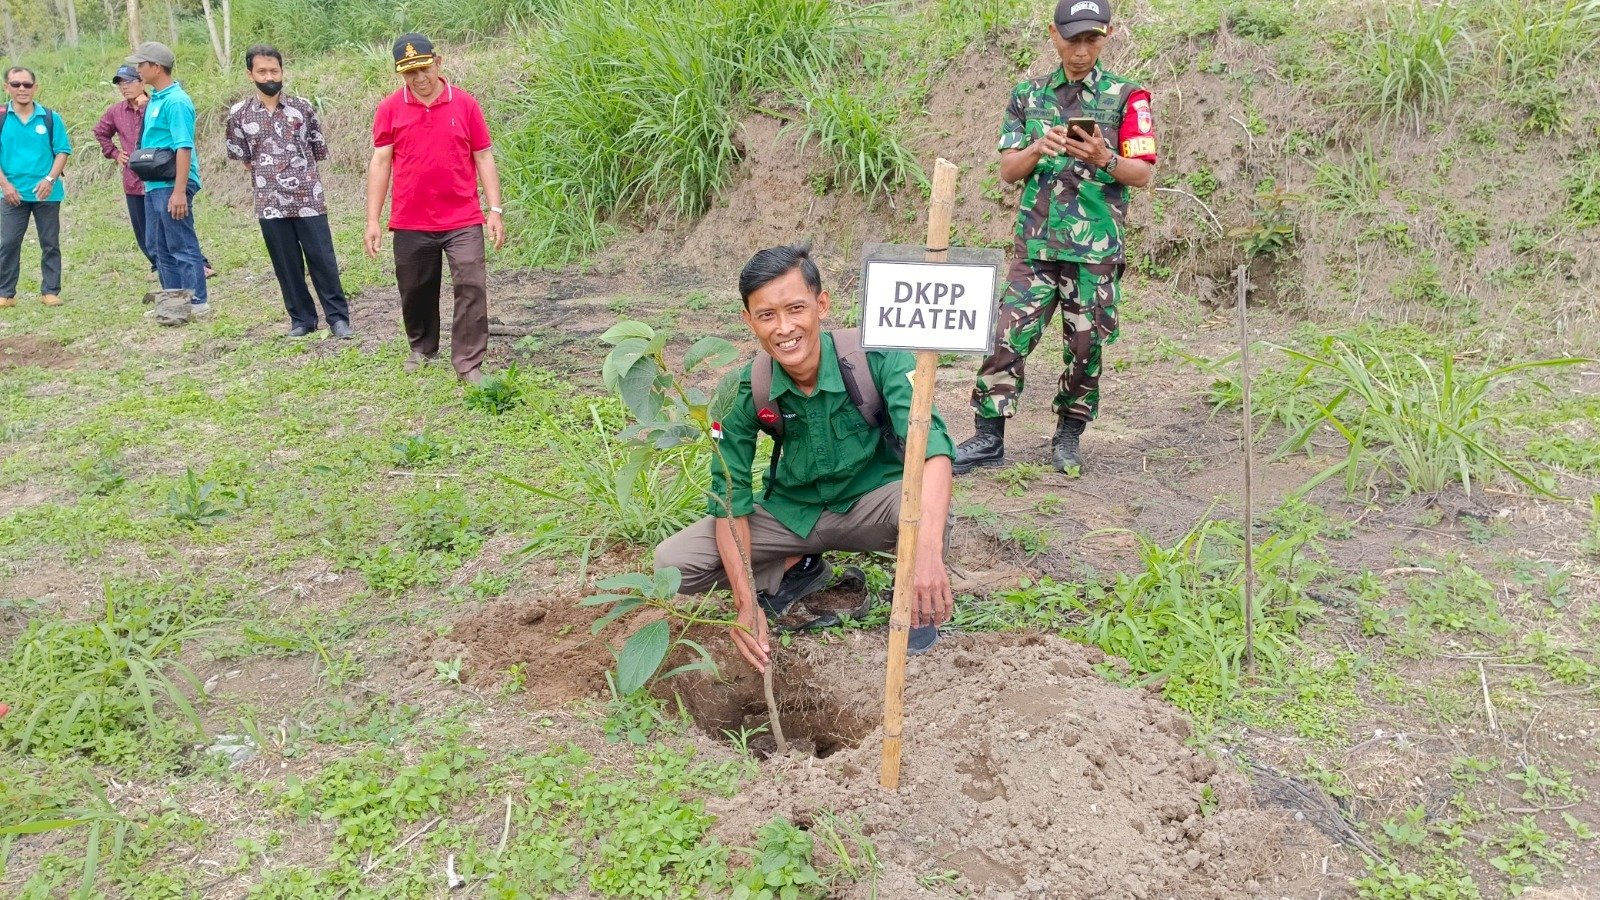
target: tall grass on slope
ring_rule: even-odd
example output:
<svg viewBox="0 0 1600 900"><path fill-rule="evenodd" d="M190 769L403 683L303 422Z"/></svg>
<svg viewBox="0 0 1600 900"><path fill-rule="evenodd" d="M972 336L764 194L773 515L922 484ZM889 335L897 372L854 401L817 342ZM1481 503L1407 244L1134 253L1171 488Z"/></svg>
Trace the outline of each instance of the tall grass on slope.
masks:
<svg viewBox="0 0 1600 900"><path fill-rule="evenodd" d="M575 2L565 5L556 24L535 41L530 69L536 80L511 105L521 116L502 141L508 195L531 219L518 248L528 264L556 264L594 251L606 235L606 221L625 211L687 216L703 212L711 195L725 184L738 155L734 132L739 111L752 95L784 85L786 71L835 67L856 40L860 26L854 8L833 0L608 0Z"/></svg>
<svg viewBox="0 0 1600 900"><path fill-rule="evenodd" d="M267 42L301 58L334 49L379 44L385 49L397 35L415 30L444 43L443 51L450 56L450 43L531 27L537 22L548 21L566 0L472 0L464 3L453 0L409 0L403 4L384 0L235 0L232 9L235 36L248 35L251 40L236 43Z"/></svg>
<svg viewBox="0 0 1600 900"><path fill-rule="evenodd" d="M909 180L925 185L927 178L914 153L903 141L898 123L898 112L888 97L881 92L863 95L841 85L828 85L813 76L801 86L803 107L802 147L814 142L832 165L831 177L834 184L871 198L880 192L887 195Z"/></svg>
<svg viewBox="0 0 1600 900"><path fill-rule="evenodd" d="M1464 56L1470 49L1470 40L1463 29L1459 8L1452 2L1440 2L1431 6L1423 0L1388 7L1384 24L1368 21L1366 40L1356 43L1346 77L1351 106L1389 122L1409 122L1420 131L1424 119L1442 110L1452 98Z"/></svg>
<svg viewBox="0 0 1600 900"><path fill-rule="evenodd" d="M1532 87L1536 82L1555 78L1563 66L1587 58L1600 44L1600 0L1494 0L1486 7L1483 27L1494 40L1493 54L1496 79L1517 88Z"/></svg>

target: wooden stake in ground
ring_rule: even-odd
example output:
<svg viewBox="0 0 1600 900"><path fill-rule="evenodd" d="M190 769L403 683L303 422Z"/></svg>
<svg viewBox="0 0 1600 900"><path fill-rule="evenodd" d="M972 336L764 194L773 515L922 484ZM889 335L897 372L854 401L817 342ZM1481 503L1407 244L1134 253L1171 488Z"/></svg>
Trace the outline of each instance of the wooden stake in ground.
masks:
<svg viewBox="0 0 1600 900"><path fill-rule="evenodd" d="M904 674L913 602L915 552L921 521L921 490L939 354L934 351L918 351L916 357L912 404L906 438L896 564L895 589L890 620L887 669L885 680L881 785L888 790L896 790L899 782L903 717ZM936 161L927 233L926 261L943 263L947 259L958 167L942 158Z"/></svg>
<svg viewBox="0 0 1600 900"><path fill-rule="evenodd" d="M1253 424L1251 382L1250 343L1247 321L1248 266L1242 265L1236 270L1238 327L1239 331L1243 421L1243 526L1244 548L1243 554L1244 578L1243 612L1245 623L1245 663L1247 672L1253 675L1255 671L1254 636L1255 575L1253 563Z"/></svg>

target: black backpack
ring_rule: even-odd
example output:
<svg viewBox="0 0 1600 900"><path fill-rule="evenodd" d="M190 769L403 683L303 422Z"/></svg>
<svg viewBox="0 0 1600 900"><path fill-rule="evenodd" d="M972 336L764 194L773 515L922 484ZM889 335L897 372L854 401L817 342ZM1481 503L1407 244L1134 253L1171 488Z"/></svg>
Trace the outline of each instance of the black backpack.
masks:
<svg viewBox="0 0 1600 900"><path fill-rule="evenodd" d="M878 428L886 441L900 459L904 459L904 441L894 430L891 418L885 410L880 390L874 381L864 351L860 348L859 332L853 328L828 332L832 337L847 396L866 422ZM781 411L771 397L771 390L774 361L765 351L758 350L751 367L751 389L758 427L772 438L774 445L765 486L765 495L769 495L776 476L784 435L784 419Z"/></svg>

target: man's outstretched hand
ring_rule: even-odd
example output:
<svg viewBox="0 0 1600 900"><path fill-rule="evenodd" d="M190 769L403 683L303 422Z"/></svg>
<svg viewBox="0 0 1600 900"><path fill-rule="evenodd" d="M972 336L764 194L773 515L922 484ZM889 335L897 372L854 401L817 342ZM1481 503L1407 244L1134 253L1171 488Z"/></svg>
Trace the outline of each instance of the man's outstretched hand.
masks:
<svg viewBox="0 0 1600 900"><path fill-rule="evenodd" d="M737 624L731 630L733 643L742 657L760 672L765 672L770 653L766 615L757 602L751 602L739 612L736 618Z"/></svg>

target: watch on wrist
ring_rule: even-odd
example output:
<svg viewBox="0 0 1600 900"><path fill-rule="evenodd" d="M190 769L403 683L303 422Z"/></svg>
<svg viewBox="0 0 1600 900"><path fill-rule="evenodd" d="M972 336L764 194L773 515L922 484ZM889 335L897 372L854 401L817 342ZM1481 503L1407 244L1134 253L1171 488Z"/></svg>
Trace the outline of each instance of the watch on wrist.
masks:
<svg viewBox="0 0 1600 900"><path fill-rule="evenodd" d="M52 184L55 182L56 178L54 175L47 175L44 180Z"/></svg>
<svg viewBox="0 0 1600 900"><path fill-rule="evenodd" d="M502 207L496 206L489 206L489 212L496 214L503 214L504 211Z"/></svg>
<svg viewBox="0 0 1600 900"><path fill-rule="evenodd" d="M1121 158L1117 154L1113 153L1107 163L1101 167L1104 172L1109 175L1113 174Z"/></svg>

